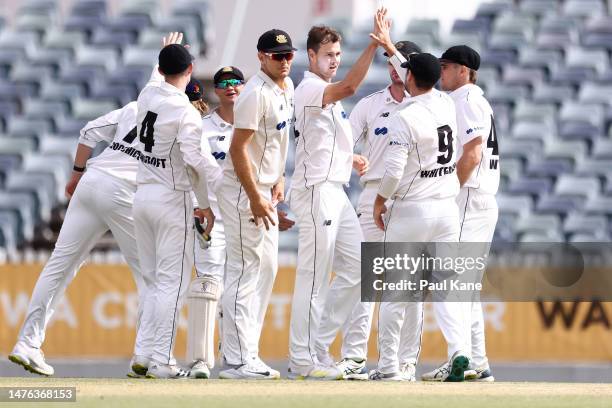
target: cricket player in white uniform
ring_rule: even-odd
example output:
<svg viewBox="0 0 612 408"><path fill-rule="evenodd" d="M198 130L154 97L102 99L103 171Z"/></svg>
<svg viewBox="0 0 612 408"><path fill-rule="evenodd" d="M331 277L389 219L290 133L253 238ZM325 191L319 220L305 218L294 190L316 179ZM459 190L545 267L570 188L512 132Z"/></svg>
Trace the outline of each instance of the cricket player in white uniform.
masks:
<svg viewBox="0 0 612 408"><path fill-rule="evenodd" d="M163 82L149 82L138 97L137 133L139 140L138 148L141 152L137 178L138 185L134 203L134 220L140 264L147 287L143 309L143 314L148 321L156 321L151 325L140 325L137 332L138 356L150 360L148 365L133 364L132 368L139 375L145 366L148 378L175 378L188 376L188 372L178 368L172 352L176 338L178 314L190 280L194 254L193 205L189 195L192 189L200 205L201 214L206 220L206 235L213 229L214 217L208 203L208 192L205 160L201 153L201 116L188 99L185 89L191 78L193 58L181 44L170 44L163 48L159 55L159 72L164 78Z"/></svg>
<svg viewBox="0 0 612 408"><path fill-rule="evenodd" d="M457 114L458 138L458 150L457 173L461 187L457 201L460 213L461 226L459 238L461 242L473 242L478 252L477 256L487 255L493 237L498 215L498 210L495 198L499 185L500 174L498 144L492 108L483 95L482 89L475 84L480 61L479 53L467 46L462 45L449 48L441 57L441 88L454 99ZM470 329L472 363L474 371L471 375L466 374L466 380L494 381L486 355L483 312L481 302L472 302ZM439 381L442 376L439 368L423 375L422 380Z"/></svg>
<svg viewBox="0 0 612 408"><path fill-rule="evenodd" d="M349 181L353 164L363 175L368 163L360 156L354 157L352 135L348 117L340 101L354 93L367 74L377 48L377 42L372 40L343 80L332 83L341 59L340 35L328 26L315 26L309 31L307 45L310 65L295 93L295 108L296 160L290 195L290 205L299 227L299 239L295 287L293 296L290 331L289 378L342 379L344 375L329 356L329 347L360 298L360 249L362 237L357 216L343 188ZM388 28L384 10L379 10L375 17L374 33ZM350 373L368 377L364 366L364 373ZM332 268L336 275L330 285Z"/></svg>
<svg viewBox="0 0 612 408"><path fill-rule="evenodd" d="M402 108L405 101L409 96L405 88L403 80L389 60L388 67L391 84L379 91L365 97L358 102L351 112L350 119L355 145L362 144L361 152L369 162L368 171L359 179L363 187L357 208L357 213L365 242L382 242L384 234L376 225L372 217L374 201L376 197L380 181L384 174L385 150L389 142L389 134L390 122L397 111ZM355 307L343 330L342 359L338 366L346 378L356 378L355 374L366 370L367 348L375 306L375 302L359 302ZM415 380L415 367L420 349L420 329L410 330L415 328L410 324L404 324L400 349L400 374L409 380ZM395 51L400 53L404 61L411 53L420 53L421 49L415 44L409 41L400 41L395 44ZM422 322L422 312L412 318L418 328ZM416 313L423 311L415 308ZM383 53L388 57L390 53Z"/></svg>
<svg viewBox="0 0 612 408"><path fill-rule="evenodd" d="M140 153L137 149L136 126L137 105L134 100L121 108L91 121L81 130L71 178L66 187L66 195L70 201L54 250L40 275L32 294L29 307L16 345L9 356L10 360L37 374L49 376L54 374L53 367L46 363L40 349L44 341L46 328L58 301L99 239L110 229L132 272L139 296L138 324L142 324L142 296L145 286L138 261L132 208L136 186L136 177ZM100 141L109 145L100 155L90 160L93 150ZM163 40L164 45L178 40L179 33L172 33ZM158 78L153 70L152 79Z"/></svg>
<svg viewBox="0 0 612 408"><path fill-rule="evenodd" d="M234 106L234 131L228 157L224 166L224 180L217 196L225 228L227 257L225 275L225 286L222 298L223 321L222 340L222 352L226 368L219 373L221 379L275 379L280 377L280 372L272 369L259 358L259 340L278 267L278 220L275 206L284 199L284 175L293 109L294 87L289 75L294 52L289 35L282 30L272 29L259 36L257 47L261 68L247 83Z"/></svg>
<svg viewBox="0 0 612 408"><path fill-rule="evenodd" d="M9 356L10 360L23 366L27 371L51 377L54 373L53 367L46 363L41 350L47 325L59 300L94 246L107 231L111 231L131 270L140 296L144 286L138 261L132 214L132 206L136 185L136 172L138 164L138 152L135 148L136 142L136 102L131 102L122 108L111 112L88 123L81 131L72 176L66 187L66 195L71 198L54 250L42 271L34 288L26 316L15 347ZM94 147L102 140L110 145L98 156L89 160Z"/></svg>
<svg viewBox="0 0 612 408"><path fill-rule="evenodd" d="M219 329L221 333L221 315L218 301L222 292L226 253L226 244L224 228L215 192L222 179L222 167L228 154L233 131L234 115L233 110L234 104L244 85L244 77L241 71L235 67L229 66L219 69L213 78L215 91L220 103L218 107L204 116L202 120L202 134L201 139L202 153L207 152L207 160L213 162L219 173L219 177L209 177L209 203L216 215L215 222L208 241L200 234L196 235L199 242L195 247L194 255L196 272L196 279L191 283L188 295L188 305L189 309L187 345L187 360L192 362L189 370L191 377L204 379L209 377L215 363L214 348L214 332L216 316L219 315ZM187 86L187 93L193 104L201 102L202 92L198 85L193 87ZM218 172L211 168L210 173ZM198 207L197 199L193 206Z"/></svg>
<svg viewBox="0 0 612 408"><path fill-rule="evenodd" d="M440 75L439 60L430 54L412 54L402 66L408 69L406 88L411 96L404 108L397 113L391 124L390 141L385 153L385 174L381 180L372 215L376 223L385 233L384 242L430 242L434 243L457 242L459 237L459 212L455 200L459 190L459 183L455 175L456 123L454 104L451 98L439 92L431 92ZM383 301L380 306L378 347L379 355L378 368L369 375L372 380L406 380L399 372L398 352L402 329L406 314L411 317L418 302L395 302ZM448 345L449 370L443 381L464 381L464 373L469 364L466 339L468 312L464 302L438 302L433 304L437 320L446 324L440 325ZM387 211L385 203L389 199L394 199L385 221L383 217Z"/></svg>

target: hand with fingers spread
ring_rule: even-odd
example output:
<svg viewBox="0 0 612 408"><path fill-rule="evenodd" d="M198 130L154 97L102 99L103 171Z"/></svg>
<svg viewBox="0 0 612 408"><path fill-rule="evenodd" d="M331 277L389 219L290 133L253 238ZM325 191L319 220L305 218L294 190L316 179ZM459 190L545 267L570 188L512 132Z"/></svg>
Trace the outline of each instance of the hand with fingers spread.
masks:
<svg viewBox="0 0 612 408"><path fill-rule="evenodd" d="M369 167L369 163L368 159L364 156L356 154L354 154L353 157L353 167L358 173L360 177L364 175L368 171Z"/></svg>
<svg viewBox="0 0 612 408"><path fill-rule="evenodd" d="M185 35L181 32L171 32L167 35L169 36L164 36L162 39L162 48L167 47L165 46L173 44L177 44L181 45L183 41ZM186 44L183 46L186 48L190 48L190 46Z"/></svg>
<svg viewBox="0 0 612 408"><path fill-rule="evenodd" d="M270 230L270 225L275 226L276 224L274 215L276 210L273 204L269 201L265 199L259 194L254 200L250 200L250 208L252 213L254 217L255 224L259 226L262 220L266 230Z"/></svg>
<svg viewBox="0 0 612 408"><path fill-rule="evenodd" d="M372 40L376 42L379 46L383 47L388 54L389 55L394 55L396 51L393 43L391 39L391 21L386 17L387 13L387 9L381 8L376 14L374 20L375 21L374 32L369 35Z"/></svg>

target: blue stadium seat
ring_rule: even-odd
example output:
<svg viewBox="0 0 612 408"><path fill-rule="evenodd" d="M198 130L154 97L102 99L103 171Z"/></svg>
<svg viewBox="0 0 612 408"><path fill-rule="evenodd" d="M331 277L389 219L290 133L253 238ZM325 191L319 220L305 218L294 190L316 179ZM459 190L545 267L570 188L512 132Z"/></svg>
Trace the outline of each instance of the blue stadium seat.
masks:
<svg viewBox="0 0 612 408"><path fill-rule="evenodd" d="M42 100L37 98L35 99L26 99L23 103L23 113L26 118L31 118L35 119L39 118L48 119L52 119L58 115L66 115L69 111L69 106L63 102Z"/></svg>
<svg viewBox="0 0 612 408"><path fill-rule="evenodd" d="M542 214L556 214L564 216L569 213L577 210L582 207L583 199L579 197L557 196L553 194L541 196L536 205L536 211Z"/></svg>
<svg viewBox="0 0 612 408"><path fill-rule="evenodd" d="M18 157L22 157L29 152L34 150L36 148L36 144L33 140L28 138L8 137L0 137L0 155L6 156L10 155Z"/></svg>
<svg viewBox="0 0 612 408"><path fill-rule="evenodd" d="M119 15L107 22L105 26L108 31L121 32L130 34L135 38L141 30L152 25L151 19L148 15L143 13L144 14L125 14Z"/></svg>
<svg viewBox="0 0 612 408"><path fill-rule="evenodd" d="M16 254L17 250L17 246L21 243L22 237L20 231L20 220L17 211L7 210L0 210L0 230L4 239L4 246L10 254Z"/></svg>
<svg viewBox="0 0 612 408"><path fill-rule="evenodd" d="M39 221L35 200L31 194L25 193L11 193L4 191L0 191L0 210L8 210L13 212L19 216L19 237L20 241L24 239L29 240L33 238L34 228L35 223Z"/></svg>
<svg viewBox="0 0 612 408"><path fill-rule="evenodd" d="M524 68L512 65L504 66L503 73L503 80L505 84L512 85L528 85L533 86L544 81L545 76L542 70L538 68Z"/></svg>
<svg viewBox="0 0 612 408"><path fill-rule="evenodd" d="M80 130L84 127L87 122L87 119L79 119L71 117L64 117L56 121L56 126L57 128L55 134L60 136L69 138L73 140L79 135Z"/></svg>
<svg viewBox="0 0 612 408"><path fill-rule="evenodd" d="M110 100L88 99L77 98L72 100L72 110L74 119L90 120L94 119L120 107L116 102Z"/></svg>
<svg viewBox="0 0 612 408"><path fill-rule="evenodd" d="M560 135L565 138L584 138L589 139L603 133L604 117L604 110L602 106L598 104L584 104L571 101L568 101L563 104L559 113Z"/></svg>
<svg viewBox="0 0 612 408"><path fill-rule="evenodd" d="M563 14L568 16L583 17L587 17L592 16L601 15L605 14L606 10L604 3L600 0L567 0L563 3L562 10Z"/></svg>
<svg viewBox="0 0 612 408"><path fill-rule="evenodd" d="M43 222L49 222L51 217L51 211L56 202L56 189L55 180L52 174L20 172L13 172L8 176L5 187L6 191L11 192L24 192L34 194L37 199L39 214Z"/></svg>
<svg viewBox="0 0 612 408"><path fill-rule="evenodd" d="M432 43L439 43L440 39L440 24L439 20L435 19L413 19L409 21L409 22L404 33L406 36L406 38L411 38L412 35L424 35L430 37Z"/></svg>
<svg viewBox="0 0 612 408"><path fill-rule="evenodd" d="M493 241L497 243L513 243L516 239L514 229L515 222L518 217L511 214L504 213L500 213L498 219L495 231Z"/></svg>
<svg viewBox="0 0 612 408"><path fill-rule="evenodd" d="M606 242L611 242L611 237L609 233L605 231L599 231L597 232L588 232L575 234L571 234L571 235L568 241L572 243L593 243L595 242L599 243Z"/></svg>
<svg viewBox="0 0 612 408"><path fill-rule="evenodd" d="M104 16L96 15L74 15L74 14L66 18L63 29L66 31L72 31L84 33L88 38L91 37L94 28L106 25L106 19Z"/></svg>
<svg viewBox="0 0 612 408"><path fill-rule="evenodd" d="M504 12L497 17L493 22L492 29L492 33L515 34L524 36L530 40L532 39L536 29L537 21L533 16L529 15L511 12Z"/></svg>
<svg viewBox="0 0 612 408"><path fill-rule="evenodd" d="M101 67L107 72L111 72L117 67L119 59L119 53L114 47L88 46L84 46L77 50L75 61L79 67Z"/></svg>
<svg viewBox="0 0 612 408"><path fill-rule="evenodd" d="M559 66L563 61L563 55L561 51L557 50L548 50L535 47L525 47L519 50L519 55L518 62L522 67L529 68L544 68L548 72L552 71L552 67Z"/></svg>
<svg viewBox="0 0 612 408"><path fill-rule="evenodd" d="M76 84L82 86L88 91L93 88L95 83L104 80L106 75L106 71L104 67L94 66L67 66L61 68L58 80L66 84Z"/></svg>
<svg viewBox="0 0 612 408"><path fill-rule="evenodd" d="M578 99L581 103L590 104L590 103L607 104L612 105L612 84L605 85L593 82L586 82L581 85L580 90L578 94Z"/></svg>
<svg viewBox="0 0 612 408"><path fill-rule="evenodd" d="M552 50L563 51L567 45L572 43L572 35L568 33L550 32L540 32L537 36L534 45L541 49L548 50Z"/></svg>
<svg viewBox="0 0 612 408"><path fill-rule="evenodd" d="M612 216L612 197L608 196L598 196L589 198L584 206L584 212L587 214L601 215Z"/></svg>
<svg viewBox="0 0 612 408"><path fill-rule="evenodd" d="M529 89L527 86L519 85L508 85L502 83L498 84L492 84L487 87L487 99L492 103L506 103L515 104L517 101L525 99L529 97Z"/></svg>
<svg viewBox="0 0 612 408"><path fill-rule="evenodd" d="M492 32L489 37L488 46L490 49L503 50L510 50L516 52L523 46L529 42L529 38L526 34L510 33L498 33Z"/></svg>
<svg viewBox="0 0 612 408"><path fill-rule="evenodd" d="M610 58L605 50L589 50L574 46L572 46L566 49L566 66L569 68L589 68L599 73L604 72L610 67Z"/></svg>
<svg viewBox="0 0 612 408"><path fill-rule="evenodd" d="M461 34L477 34L481 37L483 37L489 33L490 20L487 18L475 18L473 19L458 19L453 22L452 31L452 35Z"/></svg>
<svg viewBox="0 0 612 408"><path fill-rule="evenodd" d="M0 49L5 50L18 50L23 56L28 52L32 52L37 46L39 42L37 34L30 32L20 32L16 31L2 30L0 33Z"/></svg>
<svg viewBox="0 0 612 408"><path fill-rule="evenodd" d="M528 214L516 220L515 231L519 234L534 233L545 234L552 230L556 234L561 231L561 221L559 216L555 214Z"/></svg>
<svg viewBox="0 0 612 408"><path fill-rule="evenodd" d="M11 136L18 137L23 137L38 138L40 134L53 132L54 128L53 118L39 118L35 119L23 116L13 116L9 122L8 132Z"/></svg>
<svg viewBox="0 0 612 408"><path fill-rule="evenodd" d="M511 157L521 159L525 161L538 157L541 157L542 149L542 144L540 141L527 139L518 139L504 138L499 140L499 149L503 156L503 158Z"/></svg>
<svg viewBox="0 0 612 408"><path fill-rule="evenodd" d="M149 66L120 66L113 72L109 73L108 79L108 83L115 85L123 84L132 86L139 91L149 79L156 60L153 60Z"/></svg>
<svg viewBox="0 0 612 408"><path fill-rule="evenodd" d="M556 130L552 122L547 123L545 122L536 122L521 120L523 121L515 121L512 130L512 138L519 140L534 140L539 141L543 144L555 138Z"/></svg>
<svg viewBox="0 0 612 408"><path fill-rule="evenodd" d="M47 154L66 155L71 158L73 158L76 152L77 145L78 143L76 138L67 138L56 135L50 134L43 134L40 139L39 146L39 152L43 154Z"/></svg>
<svg viewBox="0 0 612 408"><path fill-rule="evenodd" d="M142 48L138 46L129 46L124 48L123 53L123 65L130 68L134 67L147 68L150 74L152 67L156 64L160 50L160 47L154 48Z"/></svg>
<svg viewBox="0 0 612 408"><path fill-rule="evenodd" d="M567 233L584 233L602 231L606 231L607 221L605 216L597 215L585 215L578 212L576 213L570 213L565 220L563 224L563 230Z"/></svg>
<svg viewBox="0 0 612 408"><path fill-rule="evenodd" d="M567 141L556 140L546 144L544 150L544 154L547 159L555 158L556 159L568 159L575 163L580 160L584 159L587 155L588 150L586 142L581 140Z"/></svg>
<svg viewBox="0 0 612 408"><path fill-rule="evenodd" d="M74 2L71 9L71 14L75 16L84 16L105 17L107 13L107 9L106 0L79 0Z"/></svg>
<svg viewBox="0 0 612 408"><path fill-rule="evenodd" d="M524 194L528 194L534 197L538 196L542 194L550 192L552 188L552 181L548 178L522 178L514 181L510 181L504 193L526 195Z"/></svg>
<svg viewBox="0 0 612 408"><path fill-rule="evenodd" d="M557 113L557 107L551 103L545 103L522 100L517 103L513 112L515 122L516 121L528 121L533 122L548 123L556 121Z"/></svg>
<svg viewBox="0 0 612 408"><path fill-rule="evenodd" d="M37 34L40 39L46 32L49 29L55 25L57 21L54 15L46 14L22 14L17 16L14 25L15 30L22 32L33 32Z"/></svg>
<svg viewBox="0 0 612 408"><path fill-rule="evenodd" d="M560 174L565 173L569 173L573 171L573 167L572 160L564 158L538 158L527 163L525 174L531 177L556 177ZM501 168L502 170L505 164L502 164ZM505 163L505 159L502 163Z"/></svg>
<svg viewBox="0 0 612 408"><path fill-rule="evenodd" d="M29 153L24 157L23 166L23 171L33 173L44 173L52 175L55 180L55 195L59 201L64 199L64 188L69 178L72 171L72 167L73 159L66 154L59 154L59 155L44 153Z"/></svg>
<svg viewBox="0 0 612 408"><path fill-rule="evenodd" d="M129 84L110 84L107 83L94 86L94 87L89 94L89 97L94 99L113 100L118 106L122 106L137 99L138 93L135 87Z"/></svg>
<svg viewBox="0 0 612 408"><path fill-rule="evenodd" d="M515 216L523 216L530 213L533 207L533 202L532 198L528 195L508 195L504 193L498 193L496 198L498 205L500 214L512 214Z"/></svg>
<svg viewBox="0 0 612 408"><path fill-rule="evenodd" d="M39 96L42 100L53 101L58 101L68 103L72 98L84 96L85 92L84 87L78 84L70 83L66 83L55 81L47 81L42 86Z"/></svg>
<svg viewBox="0 0 612 408"><path fill-rule="evenodd" d="M515 9L513 2L509 1L497 1L493 2L480 3L476 12L476 17L485 17L491 19L493 19L503 12L506 11L511 11Z"/></svg>
<svg viewBox="0 0 612 408"><path fill-rule="evenodd" d="M564 242L565 240L563 236L559 231L552 230L548 230L544 232L530 232L520 235L519 242L524 243L529 243L538 242L542 243L555 242Z"/></svg>
<svg viewBox="0 0 612 408"><path fill-rule="evenodd" d="M591 177L580 177L573 175L563 174L559 176L556 182L554 190L555 195L560 196L578 196L584 198L598 195L601 190L601 184L597 178Z"/></svg>
<svg viewBox="0 0 612 408"><path fill-rule="evenodd" d="M595 140L592 152L592 156L596 159L612 160L612 139L605 139L602 138Z"/></svg>
<svg viewBox="0 0 612 408"><path fill-rule="evenodd" d="M122 48L127 45L134 44L136 40L136 34L131 31L116 31L116 29L107 27L102 27L95 30L91 39L91 45L103 47L104 48L111 47L120 52Z"/></svg>
<svg viewBox="0 0 612 408"><path fill-rule="evenodd" d="M572 87L566 84L546 84L542 83L535 86L532 95L533 101L537 103L553 103L560 104L567 100L571 100L574 96L575 91Z"/></svg>
<svg viewBox="0 0 612 408"><path fill-rule="evenodd" d="M524 14L536 16L541 16L552 11L558 10L559 6L559 2L556 0L522 0L519 4L519 11Z"/></svg>
<svg viewBox="0 0 612 408"><path fill-rule="evenodd" d="M602 48L609 52L612 51L612 33L607 33L587 32L582 35L581 40L581 45L586 48L600 49Z"/></svg>
<svg viewBox="0 0 612 408"><path fill-rule="evenodd" d="M184 44L189 44L191 47L190 52L194 55L199 55L203 45L198 33L198 17L192 14L185 16L164 16L164 18L155 24L155 28L164 32L180 31L184 33Z"/></svg>
<svg viewBox="0 0 612 408"><path fill-rule="evenodd" d="M65 31L55 28L48 31L42 40L42 44L45 49L62 49L69 50L72 56L74 56L77 48L84 44L86 37L85 33L74 31Z"/></svg>
<svg viewBox="0 0 612 408"><path fill-rule="evenodd" d="M523 164L521 160L516 158L507 157L503 156L502 166L500 166L500 171L501 177L507 179L508 183L521 177L523 173Z"/></svg>
<svg viewBox="0 0 612 408"><path fill-rule="evenodd" d="M610 160L606 159L598 159L590 157L578 162L577 163L574 171L576 175L593 176L597 176L602 178L611 173L611 164Z"/></svg>

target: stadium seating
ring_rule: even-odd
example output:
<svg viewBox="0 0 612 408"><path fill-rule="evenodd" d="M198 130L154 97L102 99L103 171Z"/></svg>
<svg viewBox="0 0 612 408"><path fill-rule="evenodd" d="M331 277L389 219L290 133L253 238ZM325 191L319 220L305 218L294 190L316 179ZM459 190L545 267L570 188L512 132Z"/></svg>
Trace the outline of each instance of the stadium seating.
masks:
<svg viewBox="0 0 612 408"><path fill-rule="evenodd" d="M501 188L498 198L500 213L495 239L502 241L610 241L612 208L612 17L608 2L601 0L498 0L480 4L473 18L455 20L449 33L443 30L438 20L414 19L401 29L402 34L434 53L461 42L480 51L483 62L477 78L493 106L500 145ZM162 15L158 0L127 0L110 7L107 0L75 0L66 11L54 0L30 0L20 5L10 24L0 17L0 246L9 253L28 246L34 236L34 224L48 221L52 210L65 204L62 192L69 173L79 131L87 121L134 100L148 79L159 49L160 37L170 30L183 30L194 54L207 53L212 9L208 0L178 0ZM340 29L345 40L343 62L339 75L343 75L358 57L368 40L365 28L352 26L346 18L325 22ZM361 97L383 88L389 81L384 59L378 53L367 79L354 97L343 102L348 113ZM292 78L298 84L308 63L301 52L293 62ZM293 232L282 235L281 248L288 250L296 249L297 237ZM360 189L356 177L352 177L350 195L355 204ZM287 169L290 174L294 167L291 153Z"/></svg>

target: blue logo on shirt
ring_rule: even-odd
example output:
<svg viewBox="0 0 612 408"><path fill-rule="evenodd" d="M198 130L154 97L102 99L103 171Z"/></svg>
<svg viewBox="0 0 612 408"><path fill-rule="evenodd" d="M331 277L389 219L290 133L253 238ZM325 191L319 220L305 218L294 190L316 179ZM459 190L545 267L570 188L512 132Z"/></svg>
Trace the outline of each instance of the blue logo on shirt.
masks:
<svg viewBox="0 0 612 408"><path fill-rule="evenodd" d="M276 129L280 131L282 129L286 127L287 123L288 122L284 121L282 122L281 122L276 125Z"/></svg>
<svg viewBox="0 0 612 408"><path fill-rule="evenodd" d="M226 153L224 152L212 152L213 157L217 160L225 160L226 157Z"/></svg>
<svg viewBox="0 0 612 408"><path fill-rule="evenodd" d="M385 127L381 128L376 128L374 132L375 135L386 135L388 133L388 129Z"/></svg>
<svg viewBox="0 0 612 408"><path fill-rule="evenodd" d="M342 111L341 114L342 118L347 119L348 117L348 116L345 111Z"/></svg>

